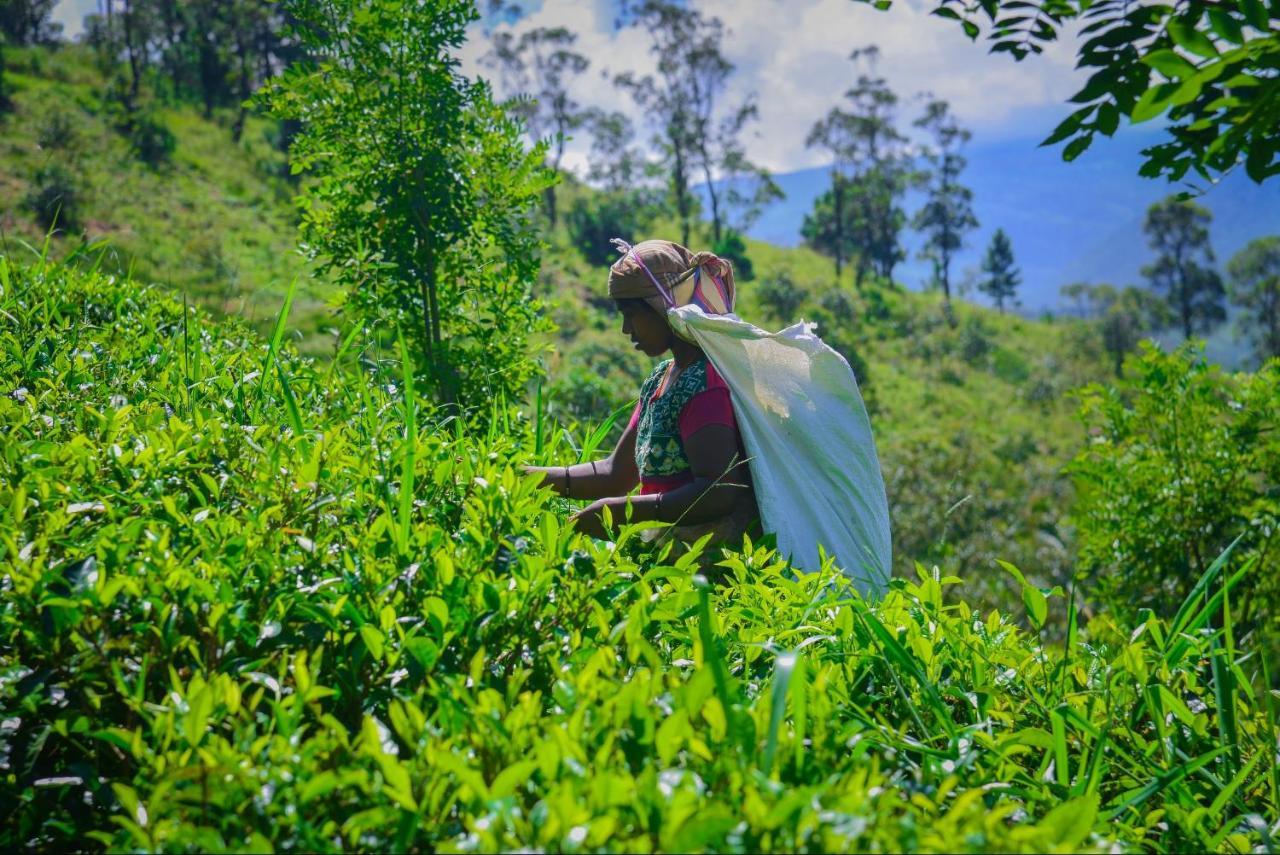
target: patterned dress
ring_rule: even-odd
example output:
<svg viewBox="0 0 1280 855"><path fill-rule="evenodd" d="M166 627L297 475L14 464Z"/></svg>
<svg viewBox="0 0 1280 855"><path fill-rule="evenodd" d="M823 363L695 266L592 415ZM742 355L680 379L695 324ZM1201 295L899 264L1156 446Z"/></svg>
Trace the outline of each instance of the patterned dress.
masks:
<svg viewBox="0 0 1280 855"><path fill-rule="evenodd" d="M668 384L666 379L674 361L669 359L659 364L644 383L629 426L636 427L635 459L640 478L641 494L664 493L692 482L694 478L685 449L686 440L706 425L717 424L732 428L737 436L737 427L728 386L705 357L689 365ZM706 523L676 526L670 529L680 540L692 541L708 532L714 532L713 540L740 546L742 534L758 516L748 468L744 465L732 471L732 482L747 484L736 499L731 513L724 518ZM738 461L747 459L739 434L737 440Z"/></svg>

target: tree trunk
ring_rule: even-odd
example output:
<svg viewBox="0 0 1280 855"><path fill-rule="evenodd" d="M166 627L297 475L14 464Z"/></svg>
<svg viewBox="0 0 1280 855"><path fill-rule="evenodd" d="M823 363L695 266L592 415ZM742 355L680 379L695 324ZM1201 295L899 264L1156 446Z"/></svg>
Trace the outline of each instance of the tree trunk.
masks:
<svg viewBox="0 0 1280 855"><path fill-rule="evenodd" d="M703 170L712 213L713 231L713 246L721 241L721 221L716 191L713 185L709 154L703 141L699 146L703 166Z"/></svg>
<svg viewBox="0 0 1280 855"><path fill-rule="evenodd" d="M687 178L683 147L683 143L678 137L678 132L674 132L669 135L673 146L674 169L672 179L676 197L677 212L681 222L682 245L687 247L690 242L690 207L687 195Z"/></svg>
<svg viewBox="0 0 1280 855"><path fill-rule="evenodd" d="M130 0L126 0L123 12L123 22L127 54L131 75L130 90L126 105L127 109L131 114L135 109L140 87L140 77L138 51L135 46L134 33L134 5Z"/></svg>
<svg viewBox="0 0 1280 855"><path fill-rule="evenodd" d="M248 66L248 51L243 36L242 26L235 25L235 41L240 65L239 84L239 93L240 103L237 116L232 128L232 140L236 143L240 142L247 116L247 103L250 96L250 86Z"/></svg>
<svg viewBox="0 0 1280 855"><path fill-rule="evenodd" d="M835 271L837 287L840 282L843 264L844 239L843 206L843 192L842 179L838 172L833 172L833 195L835 222Z"/></svg>

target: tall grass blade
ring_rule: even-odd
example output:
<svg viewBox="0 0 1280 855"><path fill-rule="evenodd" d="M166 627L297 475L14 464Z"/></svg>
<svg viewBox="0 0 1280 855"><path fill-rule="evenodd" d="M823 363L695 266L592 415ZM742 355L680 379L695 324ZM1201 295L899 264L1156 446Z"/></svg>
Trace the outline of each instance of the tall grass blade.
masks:
<svg viewBox="0 0 1280 855"><path fill-rule="evenodd" d="M1278 734L1277 721L1273 700L1272 684L1266 656L1260 657L1262 676L1262 697L1268 734ZM1270 803L1274 805L1280 804L1280 764L1277 757L1277 751L1272 748L1272 741L1268 740L1265 744L1263 751L1268 757L1270 793ZM1269 649L1264 642L1259 645L1264 649Z"/></svg>
<svg viewBox="0 0 1280 855"><path fill-rule="evenodd" d="M283 365L277 356L275 363L287 411L289 415L291 425L297 437L305 437L305 428L297 402L292 390L289 380Z"/></svg>
<svg viewBox="0 0 1280 855"><path fill-rule="evenodd" d="M268 371L282 342L285 327L297 285L297 277L295 276L290 283L276 321L266 354L261 369L261 379L259 385L259 403L265 398Z"/></svg>
<svg viewBox="0 0 1280 855"><path fill-rule="evenodd" d="M542 458L543 442L543 384L540 380L536 386L535 395L535 412L534 427L535 431L534 444L534 456L535 462L541 462Z"/></svg>
<svg viewBox="0 0 1280 855"><path fill-rule="evenodd" d="M779 654L776 659L774 677L770 691L771 699L770 718L762 764L766 777L771 774L776 750L778 733L784 717L789 686L798 658L796 653L787 651Z"/></svg>
<svg viewBox="0 0 1280 855"><path fill-rule="evenodd" d="M636 403L632 402L614 411L600 424L593 430L585 440L580 453L578 462L582 462L593 456L600 445L608 435L620 418L633 410Z"/></svg>
<svg viewBox="0 0 1280 855"><path fill-rule="evenodd" d="M891 666L896 667L910 675L919 686L941 726L946 730L948 736L954 736L954 723L936 687L920 667L916 659L907 651L870 610L861 602L854 600L850 604L868 627L881 646Z"/></svg>
<svg viewBox="0 0 1280 855"><path fill-rule="evenodd" d="M1204 572L1191 591L1187 594L1171 622L1168 635L1171 639L1184 630L1198 604L1202 601L1206 593L1219 573L1225 565L1231 553L1244 536L1243 532L1214 560L1208 569Z"/></svg>
<svg viewBox="0 0 1280 855"><path fill-rule="evenodd" d="M405 432L403 449L398 512L399 540L402 554L407 554L410 541L414 487L415 457L417 437L413 365L405 339L401 331L399 338L402 366Z"/></svg>

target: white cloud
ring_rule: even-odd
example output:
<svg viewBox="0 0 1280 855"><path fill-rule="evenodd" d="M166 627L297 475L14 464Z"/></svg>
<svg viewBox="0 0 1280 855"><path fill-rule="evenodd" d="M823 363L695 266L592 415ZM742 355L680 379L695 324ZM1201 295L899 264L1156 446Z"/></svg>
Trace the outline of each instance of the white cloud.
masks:
<svg viewBox="0 0 1280 855"><path fill-rule="evenodd" d="M97 0L59 0L55 3L52 13L53 21L63 24L63 36L71 41L77 38L83 33L83 17L98 12Z"/></svg>
<svg viewBox="0 0 1280 855"><path fill-rule="evenodd" d="M754 160L778 172L790 171L821 163L821 154L806 149L803 142L811 125L837 103L856 75L848 56L852 49L874 43L882 49L878 70L903 100L903 126L919 111L912 97L925 90L950 102L960 119L984 140L1042 135L1051 130L1044 107L1061 104L1079 87L1083 77L1073 69L1076 42L1069 35L1039 55L1016 64L1008 55L988 55L985 43L971 43L957 24L928 14L934 2L901 0L885 13L851 0L692 0L699 11L719 17L731 31L724 52L739 68L730 85L730 102L754 92L761 108L747 148ZM546 0L541 8L508 28L517 33L542 26L564 26L579 34L578 49L592 60L592 68L574 85L574 94L584 105L619 108L636 117L629 100L600 74L601 69L651 71L648 35L632 27L614 32L612 3ZM489 75L475 62L488 48L488 38L477 24L462 56L468 72ZM588 140L578 139L569 144L566 163L575 169L584 165Z"/></svg>

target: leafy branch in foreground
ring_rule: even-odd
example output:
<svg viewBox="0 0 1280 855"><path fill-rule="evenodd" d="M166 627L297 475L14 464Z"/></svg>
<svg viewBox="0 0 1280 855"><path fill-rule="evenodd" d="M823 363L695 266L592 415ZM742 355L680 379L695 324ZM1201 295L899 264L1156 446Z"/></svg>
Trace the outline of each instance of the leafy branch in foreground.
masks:
<svg viewBox="0 0 1280 855"><path fill-rule="evenodd" d="M1040 52L1068 26L1079 22L1081 43L1077 51L1077 68L1091 69L1091 77L1069 101L1082 105L1063 120L1043 144L1064 143L1063 158L1072 161L1089 147L1095 135L1113 136L1123 116L1135 124L1166 117L1168 141L1147 148L1140 174L1182 179L1190 169L1211 181L1242 163L1248 175L1258 183L1280 173L1280 32L1280 4L1263 0L1188 0L1174 4L1134 3L1106 0L940 0L932 14L957 21L972 40L986 30L991 52L1007 52L1018 60ZM891 0L858 0L888 10Z"/></svg>

